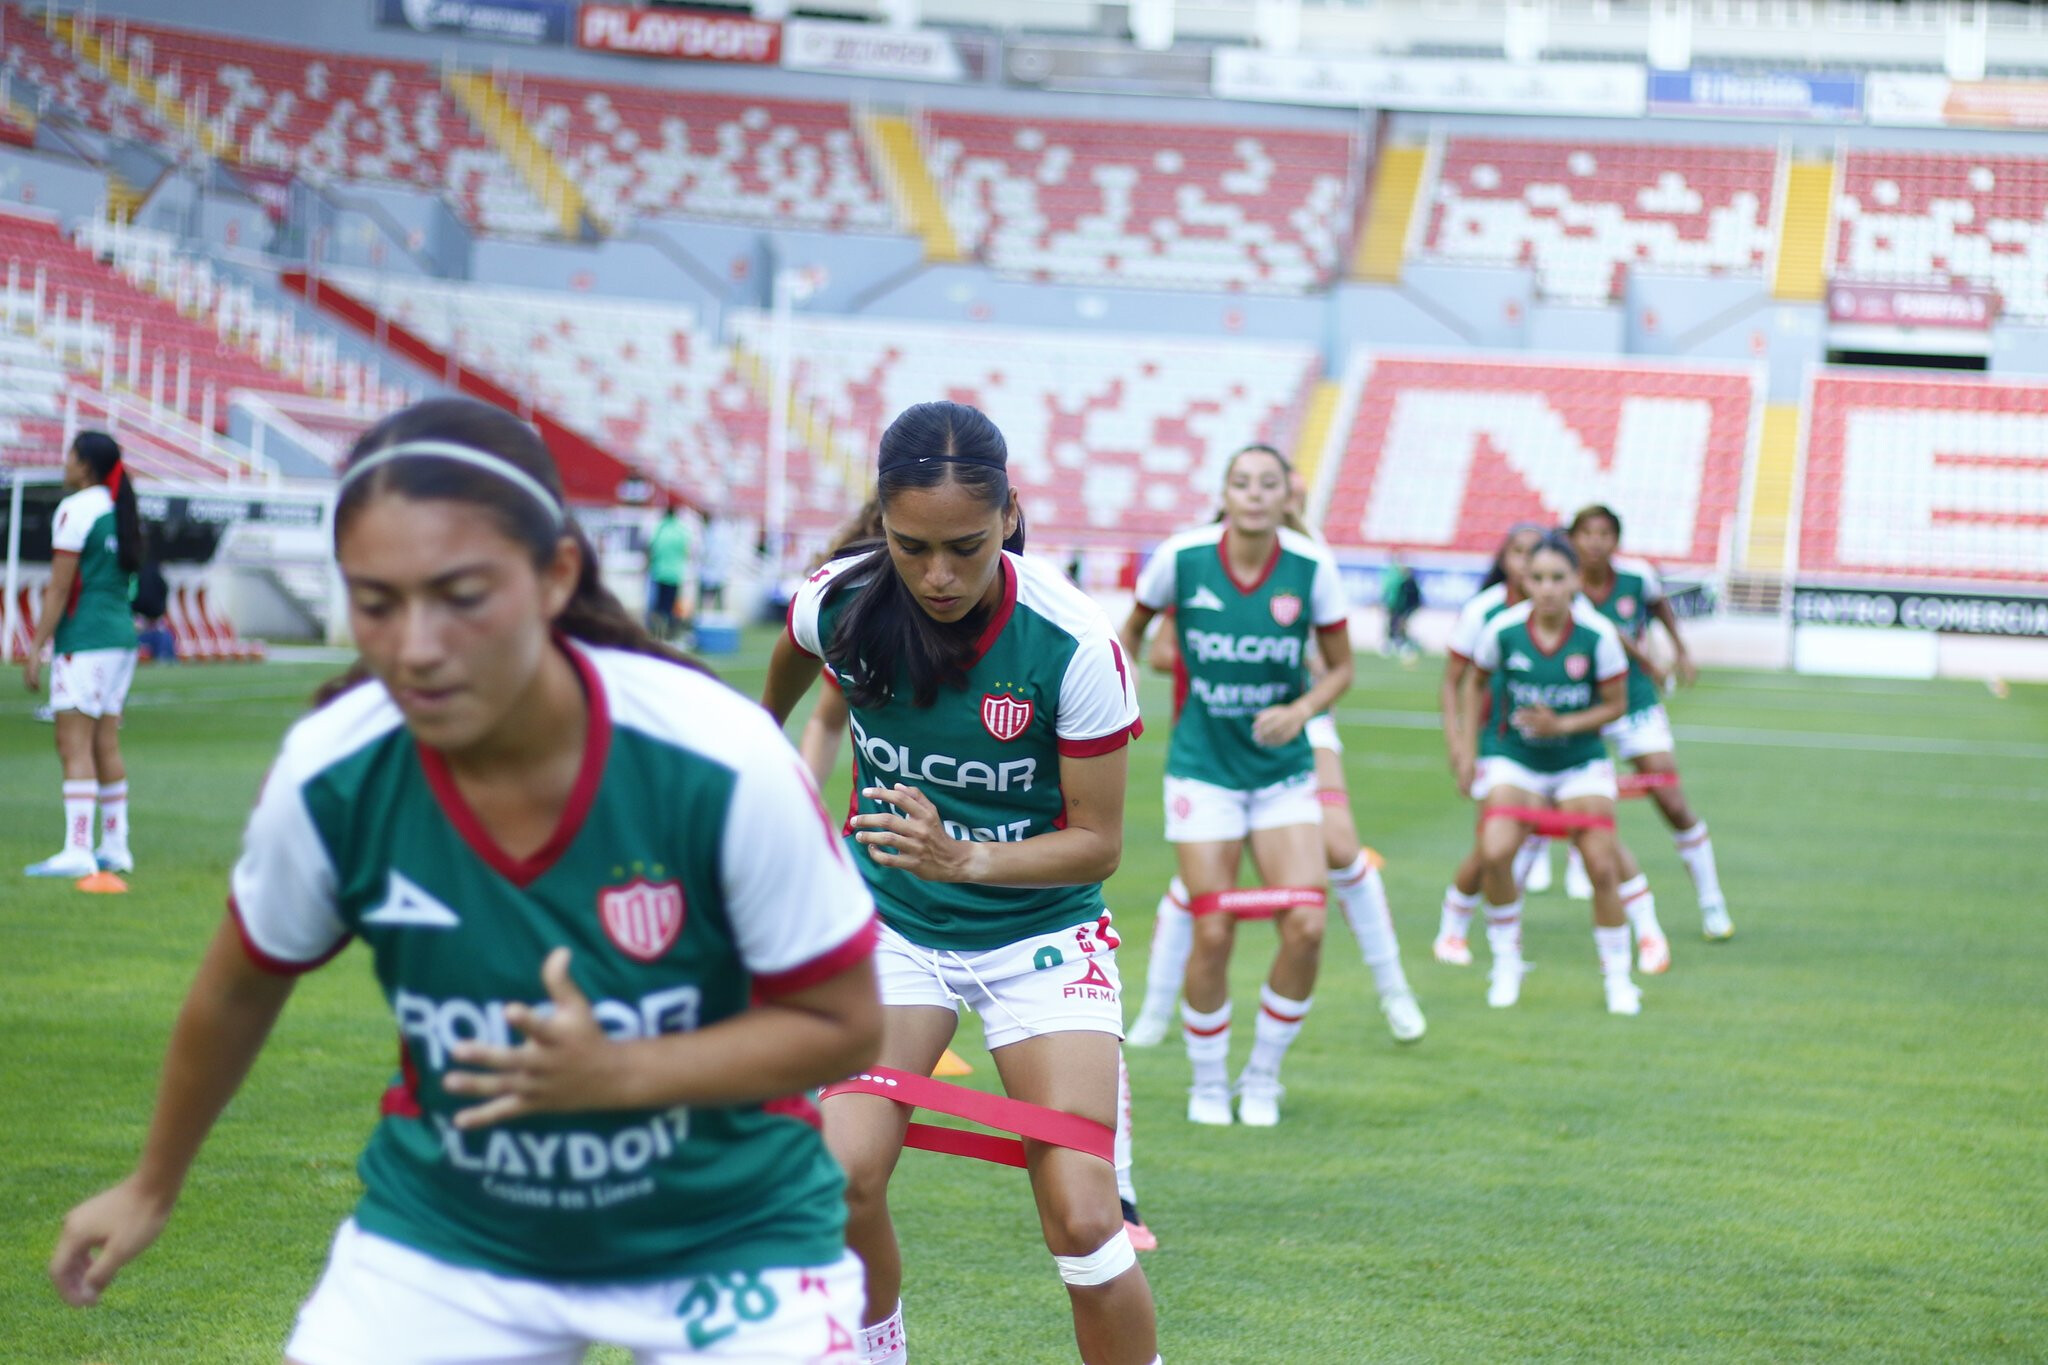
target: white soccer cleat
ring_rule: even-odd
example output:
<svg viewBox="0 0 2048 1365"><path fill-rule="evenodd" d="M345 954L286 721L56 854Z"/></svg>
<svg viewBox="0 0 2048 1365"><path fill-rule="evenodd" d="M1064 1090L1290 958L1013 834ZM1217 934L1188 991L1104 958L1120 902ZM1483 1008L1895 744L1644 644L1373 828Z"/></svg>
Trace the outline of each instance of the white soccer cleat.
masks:
<svg viewBox="0 0 2048 1365"><path fill-rule="evenodd" d="M98 863L91 852L82 848L67 848L60 853L42 861L24 867L24 874L32 877L78 879L91 875L100 870Z"/></svg>
<svg viewBox="0 0 2048 1365"><path fill-rule="evenodd" d="M134 859L131 851L126 849L110 850L103 846L95 851L94 857L98 870L126 874L132 873L134 869Z"/></svg>
<svg viewBox="0 0 2048 1365"><path fill-rule="evenodd" d="M1661 934L1645 934L1639 940L1637 946L1637 968L1645 975L1660 975L1668 971L1671 965L1671 952L1668 939Z"/></svg>
<svg viewBox="0 0 2048 1365"><path fill-rule="evenodd" d="M1127 1030L1125 1041L1126 1046L1144 1048L1156 1046L1165 1041L1173 1022L1170 1017L1159 1017L1142 1014Z"/></svg>
<svg viewBox="0 0 2048 1365"><path fill-rule="evenodd" d="M1518 1003L1522 979L1529 969L1526 962L1517 954L1512 956L1498 955L1494 958L1489 975L1488 1005L1494 1008L1508 1008Z"/></svg>
<svg viewBox="0 0 2048 1365"><path fill-rule="evenodd" d="M1726 941L1734 936L1735 928L1724 904L1715 904L1701 907L1703 936L1710 941Z"/></svg>
<svg viewBox="0 0 2048 1365"><path fill-rule="evenodd" d="M1566 892L1568 899L1581 902L1591 900L1594 894L1594 888L1580 860L1574 857L1568 859L1566 873Z"/></svg>
<svg viewBox="0 0 2048 1365"><path fill-rule="evenodd" d="M1626 977L1617 975L1605 978L1605 992L1608 1012L1615 1015L1635 1016L1641 1013L1641 989Z"/></svg>
<svg viewBox="0 0 2048 1365"><path fill-rule="evenodd" d="M1220 1085L1190 1087L1187 1119L1193 1123L1211 1126L1228 1126L1234 1123L1228 1087Z"/></svg>
<svg viewBox="0 0 2048 1365"><path fill-rule="evenodd" d="M1237 1118L1243 1125L1257 1127L1275 1127L1280 1120L1279 1101L1285 1089L1276 1078L1248 1071L1239 1078Z"/></svg>
<svg viewBox="0 0 2048 1365"><path fill-rule="evenodd" d="M1524 892L1531 894L1541 894L1550 890L1553 884L1553 873L1549 852L1547 847L1542 856L1535 858L1530 865L1524 884Z"/></svg>
<svg viewBox="0 0 2048 1365"><path fill-rule="evenodd" d="M1412 1043L1421 1039L1426 1032L1426 1021L1417 1001L1411 992L1381 998L1380 1007L1393 1037L1399 1043Z"/></svg>
<svg viewBox="0 0 2048 1365"><path fill-rule="evenodd" d="M1467 938L1455 935L1441 934L1433 942L1433 953L1437 961L1450 965L1463 967L1472 965L1473 958Z"/></svg>

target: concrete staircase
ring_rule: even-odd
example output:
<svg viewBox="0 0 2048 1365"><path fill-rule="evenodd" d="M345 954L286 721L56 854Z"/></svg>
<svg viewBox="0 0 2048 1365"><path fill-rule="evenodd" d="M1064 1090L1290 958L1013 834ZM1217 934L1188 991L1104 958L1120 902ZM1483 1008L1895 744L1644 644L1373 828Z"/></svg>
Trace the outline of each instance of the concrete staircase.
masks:
<svg viewBox="0 0 2048 1365"><path fill-rule="evenodd" d="M1788 171L1773 287L1774 298L1790 301L1817 301L1823 298L1828 257L1834 165L1831 161L1793 162Z"/></svg>
<svg viewBox="0 0 2048 1365"><path fill-rule="evenodd" d="M1394 284L1400 280L1411 223L1427 166L1429 150L1426 146L1387 146L1380 151L1368 212L1354 255L1351 274L1355 280Z"/></svg>
<svg viewBox="0 0 2048 1365"><path fill-rule="evenodd" d="M533 133L509 98L484 73L448 70L442 82L456 102L514 168L536 198L557 217L562 235L572 241L598 235L595 221L588 212L583 194L551 152Z"/></svg>
<svg viewBox="0 0 2048 1365"><path fill-rule="evenodd" d="M915 130L909 120L900 116L863 113L859 120L866 145L879 164L899 220L910 226L923 239L927 261L956 264L964 259L937 187L931 176Z"/></svg>

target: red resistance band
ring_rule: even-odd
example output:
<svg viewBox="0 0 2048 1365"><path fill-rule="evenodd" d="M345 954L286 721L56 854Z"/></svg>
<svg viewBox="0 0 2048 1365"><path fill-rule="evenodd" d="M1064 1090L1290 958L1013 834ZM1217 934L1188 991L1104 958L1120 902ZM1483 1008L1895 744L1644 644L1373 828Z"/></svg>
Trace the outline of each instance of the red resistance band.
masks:
<svg viewBox="0 0 2048 1365"><path fill-rule="evenodd" d="M1651 790L1678 786L1680 781L1679 774L1675 771L1665 772L1648 772L1627 774L1620 777L1617 783L1619 796L1624 799L1644 796Z"/></svg>
<svg viewBox="0 0 2048 1365"><path fill-rule="evenodd" d="M879 1067L824 1088L822 1098L851 1093L875 1095L912 1108L922 1108L1113 1162L1114 1129L1080 1116L947 1083L890 1068ZM1025 1147L1018 1139L911 1122L905 1144L916 1149L972 1158L1021 1168L1026 1166Z"/></svg>
<svg viewBox="0 0 2048 1365"><path fill-rule="evenodd" d="M1275 887L1242 889L1196 896L1189 901L1188 910L1195 917L1221 913L1240 919L1271 919L1287 909L1326 905L1326 892L1320 888Z"/></svg>
<svg viewBox="0 0 2048 1365"><path fill-rule="evenodd" d="M1481 820L1501 818L1516 820L1530 827L1534 834L1555 838L1568 837L1573 831L1589 829L1611 829L1615 827L1613 815L1598 815L1564 811L1556 809L1502 806L1486 808L1482 813Z"/></svg>
<svg viewBox="0 0 2048 1365"><path fill-rule="evenodd" d="M1317 792L1317 799L1319 803L1326 806L1340 807L1349 805L1348 791L1344 789L1322 789Z"/></svg>

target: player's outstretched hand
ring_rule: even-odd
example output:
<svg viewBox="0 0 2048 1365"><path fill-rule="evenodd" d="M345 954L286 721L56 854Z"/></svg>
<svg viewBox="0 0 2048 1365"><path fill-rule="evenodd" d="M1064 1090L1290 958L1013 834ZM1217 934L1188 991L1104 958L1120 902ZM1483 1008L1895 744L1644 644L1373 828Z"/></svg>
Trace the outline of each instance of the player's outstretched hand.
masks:
<svg viewBox="0 0 2048 1365"><path fill-rule="evenodd" d="M506 1006L506 1020L526 1040L514 1047L498 1047L471 1042L457 1044L450 1052L455 1062L468 1070L446 1072L441 1083L450 1093L483 1097L486 1102L460 1110L454 1118L458 1128L473 1129L537 1113L583 1111L633 1107L624 1050L607 1039L588 1000L570 978L570 949L555 948L543 963L541 976L550 998L550 1008L538 1008L516 1003Z"/></svg>
<svg viewBox="0 0 2048 1365"><path fill-rule="evenodd" d="M896 812L870 812L855 816L852 823L857 841L866 847L869 856L879 865L904 869L923 880L938 882L972 881L974 844L949 834L934 804L921 790L900 783L887 788L873 787L862 789L862 797L894 807Z"/></svg>
<svg viewBox="0 0 2048 1365"><path fill-rule="evenodd" d="M128 1179L75 1206L66 1217L49 1266L50 1279L61 1297L74 1307L93 1306L124 1265L146 1251L160 1233L172 1211L173 1201L144 1191L132 1174Z"/></svg>

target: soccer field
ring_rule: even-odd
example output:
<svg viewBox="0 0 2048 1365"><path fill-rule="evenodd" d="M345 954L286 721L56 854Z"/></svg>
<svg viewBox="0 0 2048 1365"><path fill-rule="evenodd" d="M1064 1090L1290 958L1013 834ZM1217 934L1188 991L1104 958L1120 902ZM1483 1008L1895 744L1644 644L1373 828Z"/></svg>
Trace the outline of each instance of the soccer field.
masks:
<svg viewBox="0 0 2048 1365"><path fill-rule="evenodd" d="M1146 1257L1170 1365L1389 1360L2048 1360L2048 691L1715 672L1673 705L1689 792L1712 826L1738 935L1720 946L1700 941L1689 883L1653 810L1630 802L1620 823L1647 867L1677 959L1633 1021L1604 1013L1584 905L1532 897L1525 938L1535 969L1515 1010L1487 1009L1483 966L1453 970L1429 958L1440 890L1471 835L1471 812L1453 794L1434 720L1435 664L1411 671L1368 656L1339 712L1360 828L1383 856L1410 975L1429 1017L1429 1037L1411 1049L1390 1042L1350 936L1334 915L1317 1007L1287 1063L1283 1124L1273 1131L1194 1129L1182 1117L1187 1066L1177 1044L1132 1053L1139 1196L1163 1247ZM357 949L303 982L250 1082L218 1128L163 1239L90 1313L62 1308L42 1272L63 1210L125 1172L140 1141L173 1012L221 909L241 824L278 739L326 667L275 664L142 670L125 730L139 871L128 896L94 897L16 874L57 846L55 748L17 682L0 705L0 1029L10 1041L0 1065L0 1360L11 1362L272 1362L357 1188L352 1167L393 1064L393 1030ZM1063 1291L1042 1247L1021 1172L912 1152L894 1185L906 1261L906 1319L919 1365L1075 1361ZM1167 687L1147 679L1148 736L1135 748L1124 866L1109 887L1129 990L1141 984L1152 907L1173 865L1159 833ZM1233 975L1240 1065L1270 935L1249 927ZM721 673L757 694L770 636L760 631ZM976 1020L957 1047L994 1084Z"/></svg>

